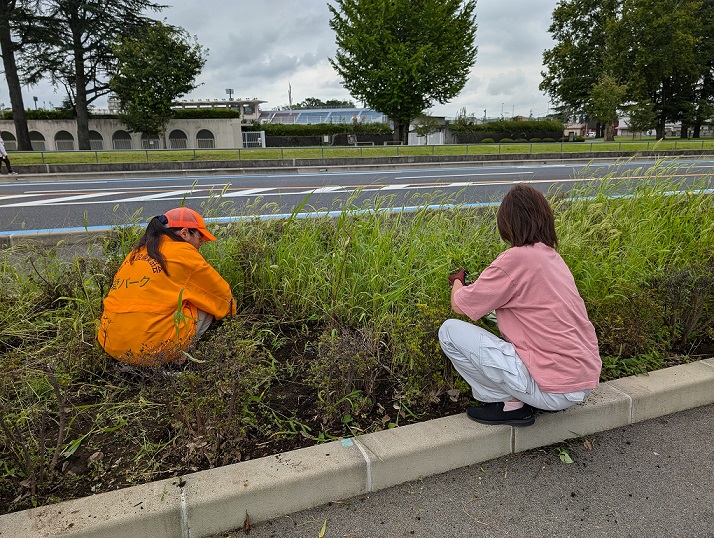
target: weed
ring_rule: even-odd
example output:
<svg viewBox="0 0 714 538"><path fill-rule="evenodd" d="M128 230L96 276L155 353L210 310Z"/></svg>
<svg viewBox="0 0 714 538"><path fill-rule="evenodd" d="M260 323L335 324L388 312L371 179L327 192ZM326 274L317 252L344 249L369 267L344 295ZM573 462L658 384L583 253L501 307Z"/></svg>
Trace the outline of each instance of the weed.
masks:
<svg viewBox="0 0 714 538"><path fill-rule="evenodd" d="M0 500L9 511L265 455L361 432L393 427L462 410L470 390L439 349L437 329L451 313L446 277L455 268L466 267L473 279L506 247L495 228L495 208L440 207L427 197L407 201L422 208L408 213L389 197L377 197L359 204L353 198L333 217L237 220L215 231L221 240L204 246L201 252L232 286L240 314L215 324L188 352L194 360L157 368L130 368L109 358L95 341L96 322L111 278L142 232L143 214L116 215L117 227L98 245L47 249L27 244L0 251ZM707 178L683 192L669 179L677 170L660 162L654 169L613 177L600 186L582 189L569 196L552 192L560 252L572 271L598 335L603 361L602 380L650 371L672 363L686 362L713 349L714 201ZM205 215L224 210L220 191L202 207ZM310 197L300 207L309 212Z"/></svg>

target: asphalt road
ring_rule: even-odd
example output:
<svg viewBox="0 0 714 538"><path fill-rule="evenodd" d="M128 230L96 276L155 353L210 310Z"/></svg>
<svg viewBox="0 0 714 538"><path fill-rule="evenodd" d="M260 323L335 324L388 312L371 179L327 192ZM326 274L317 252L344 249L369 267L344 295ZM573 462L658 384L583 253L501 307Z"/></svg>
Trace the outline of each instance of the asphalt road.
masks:
<svg viewBox="0 0 714 538"><path fill-rule="evenodd" d="M710 537L714 536L714 404L571 441L493 460L347 500L336 499L330 504L251 526L251 538L319 537L324 525L324 538L473 537ZM219 534L214 538L230 536L236 538L246 535L241 530ZM566 450L574 463L568 464L560 460L560 449Z"/></svg>
<svg viewBox="0 0 714 538"><path fill-rule="evenodd" d="M289 214L303 203L302 212L338 210L346 204L400 208L443 203L471 204L488 203L499 199L515 183L528 182L543 190L558 189L567 192L576 184L596 184L606 177L619 185L623 193L645 176L655 161L634 161L626 163L609 164L503 166L464 168L407 169L395 171L253 175L212 175L193 178L173 177L99 180L39 181L8 180L0 183L0 233L20 231L113 226L146 221L150 218L182 203L220 221L237 216ZM659 163L662 174L691 183L708 176L710 185L714 161L679 162L668 170L667 163Z"/></svg>

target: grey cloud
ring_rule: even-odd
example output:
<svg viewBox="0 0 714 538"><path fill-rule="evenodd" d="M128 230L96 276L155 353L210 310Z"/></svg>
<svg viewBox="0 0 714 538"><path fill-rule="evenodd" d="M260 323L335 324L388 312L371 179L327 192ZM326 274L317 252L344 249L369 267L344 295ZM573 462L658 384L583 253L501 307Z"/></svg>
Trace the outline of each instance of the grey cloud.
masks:
<svg viewBox="0 0 714 538"><path fill-rule="evenodd" d="M517 93L525 86L526 78L521 71L514 71L516 72L500 73L493 77L488 85L487 90L488 94L494 96L512 96Z"/></svg>
<svg viewBox="0 0 714 538"><path fill-rule="evenodd" d="M225 88L234 88L237 96L256 97L268 101L268 108L287 103L287 83L292 83L294 99L300 100L312 96L320 98L349 98L349 94L341 85L337 75L326 61L335 54L334 32L329 28L330 15L326 0L311 0L299 3L292 0L271 0L259 2L244 0L212 0L203 3L192 0L172 0L172 5L161 13L149 15L184 28L209 50L208 61L198 81L204 83L189 96L199 98L223 98ZM501 102L510 100L516 103L548 102L538 91L543 50L553 45L546 30L550 23L550 15L559 0L479 0L477 7L477 32L476 41L479 51L469 82L463 92L451 103L434 107L446 115L454 115L462 105L471 110L500 109ZM62 98L42 90L45 84L26 91L26 102L32 103L31 95L38 95L41 104L44 99L58 105Z"/></svg>

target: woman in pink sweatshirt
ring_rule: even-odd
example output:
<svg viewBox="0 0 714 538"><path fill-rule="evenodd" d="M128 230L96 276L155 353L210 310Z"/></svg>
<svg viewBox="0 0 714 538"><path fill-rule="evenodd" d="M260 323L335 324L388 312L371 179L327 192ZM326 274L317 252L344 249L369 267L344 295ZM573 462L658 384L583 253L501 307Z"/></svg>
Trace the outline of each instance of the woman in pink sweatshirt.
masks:
<svg viewBox="0 0 714 538"><path fill-rule="evenodd" d="M465 285L465 271L450 275L452 310L475 321L494 310L502 339L471 323L451 318L440 327L439 338L442 349L472 388L473 396L485 405L467 408L467 417L480 423L530 426L535 420L533 408L553 411L564 409L582 401L598 383L601 367L596 334L569 269L556 250L557 240L552 209L541 192L527 185L518 185L509 191L501 202L497 216L499 234L510 246L487 267L471 285Z"/></svg>

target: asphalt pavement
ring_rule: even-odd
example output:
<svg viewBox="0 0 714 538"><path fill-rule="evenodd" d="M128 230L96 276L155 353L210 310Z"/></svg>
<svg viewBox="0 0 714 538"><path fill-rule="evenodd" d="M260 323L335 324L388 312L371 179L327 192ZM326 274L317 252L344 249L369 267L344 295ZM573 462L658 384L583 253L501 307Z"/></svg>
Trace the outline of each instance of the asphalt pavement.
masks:
<svg viewBox="0 0 714 538"><path fill-rule="evenodd" d="M429 537L710 537L714 536L714 405L708 405L548 446L502 457L415 481L288 515L251 526L250 536L254 538L281 537L366 538ZM244 530L215 534L215 538L245 536ZM567 455L573 463L563 462Z"/></svg>

